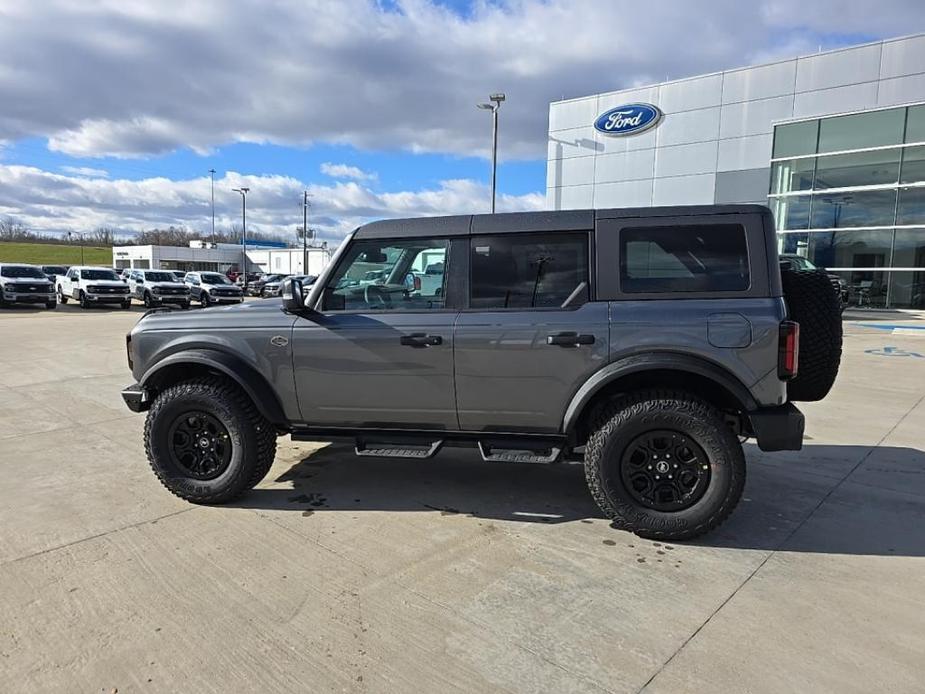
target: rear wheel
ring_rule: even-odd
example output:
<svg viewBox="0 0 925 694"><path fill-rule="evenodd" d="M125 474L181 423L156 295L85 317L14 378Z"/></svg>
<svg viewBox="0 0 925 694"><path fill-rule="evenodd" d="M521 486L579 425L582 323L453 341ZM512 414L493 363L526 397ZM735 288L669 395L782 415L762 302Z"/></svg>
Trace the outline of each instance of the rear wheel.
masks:
<svg viewBox="0 0 925 694"><path fill-rule="evenodd" d="M174 385L158 395L148 414L145 425L145 447L151 467L164 486L175 495L194 503L222 503L232 500L260 482L272 465L276 447L276 433L271 424L262 417L248 397L235 384L219 379L202 379Z"/></svg>
<svg viewBox="0 0 925 694"><path fill-rule="evenodd" d="M737 505L744 487L745 461L740 443L717 410L691 394L667 391L645 391L620 398L604 408L586 445L585 472L590 491L603 512L620 528L646 538L672 540L692 539L720 525Z"/></svg>

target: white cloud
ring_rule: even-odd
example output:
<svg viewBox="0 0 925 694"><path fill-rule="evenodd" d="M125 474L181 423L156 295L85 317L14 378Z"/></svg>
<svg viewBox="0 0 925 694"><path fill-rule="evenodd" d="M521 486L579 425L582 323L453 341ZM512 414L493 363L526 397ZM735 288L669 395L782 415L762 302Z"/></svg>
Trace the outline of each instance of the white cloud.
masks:
<svg viewBox="0 0 925 694"><path fill-rule="evenodd" d="M320 165L320 171L325 175L334 178L343 178L361 181L368 181L375 180L379 177L374 172L366 172L358 167L344 164L337 164L325 162Z"/></svg>
<svg viewBox="0 0 925 694"><path fill-rule="evenodd" d="M63 173L70 174L76 176L80 176L92 178L109 178L109 173L105 170L91 167L75 166L61 166L60 168Z"/></svg>
<svg viewBox="0 0 925 694"><path fill-rule="evenodd" d="M504 157L543 158L549 101L729 67L831 43L837 35L901 35L925 28L925 5L919 0L882 0L872 12L868 3L825 0L808 3L795 0L711 0L638 4L592 0L475 0L464 17L429 0L353 0L221 1L98 2L0 0L1 92L4 96L0 120L0 139L48 137L53 150L73 155L139 157L189 146L200 153L233 141L304 145L323 140L366 148L486 155L490 120L473 107L495 89L509 95L501 111L501 152Z"/></svg>
<svg viewBox="0 0 925 694"><path fill-rule="evenodd" d="M66 175L26 166L0 164L0 216L12 215L35 231L46 232L93 229L98 226L110 226L126 232L175 225L207 231L211 224L210 179L204 177L176 181L158 177L139 180L92 178L82 175ZM429 190L377 193L355 181L337 182L328 186L313 185L309 224L319 230L321 238L337 241L346 233L360 224L377 218L445 215L484 212L488 209L489 191L485 185L471 180L448 180ZM301 225L300 203L306 184L296 178L278 175L243 175L229 171L223 178L216 180L216 224L223 229L240 222L240 198L230 189L247 185L251 190L247 198L248 228L294 237L295 229ZM520 196L501 195L498 200L498 211L540 210L545 206L545 197L537 192Z"/></svg>

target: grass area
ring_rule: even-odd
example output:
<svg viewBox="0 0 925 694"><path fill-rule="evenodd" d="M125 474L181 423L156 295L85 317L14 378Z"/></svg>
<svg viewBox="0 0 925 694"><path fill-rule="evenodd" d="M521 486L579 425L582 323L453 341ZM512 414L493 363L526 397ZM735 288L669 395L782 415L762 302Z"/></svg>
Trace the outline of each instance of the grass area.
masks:
<svg viewBox="0 0 925 694"><path fill-rule="evenodd" d="M81 248L77 245L8 242L0 242L0 262L11 262L41 265L81 265ZM83 251L83 264L112 267L112 249L108 247L100 247L84 246Z"/></svg>

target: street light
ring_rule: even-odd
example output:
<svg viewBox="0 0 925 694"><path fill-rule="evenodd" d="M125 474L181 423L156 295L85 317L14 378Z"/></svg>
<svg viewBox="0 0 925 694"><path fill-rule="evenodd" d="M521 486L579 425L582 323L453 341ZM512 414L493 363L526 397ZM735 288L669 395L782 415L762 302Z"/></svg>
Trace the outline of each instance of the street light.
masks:
<svg viewBox="0 0 925 694"><path fill-rule="evenodd" d="M67 236L70 241L73 235L77 235L79 240L81 260L81 265L84 265L84 248L83 239L86 232L67 231Z"/></svg>
<svg viewBox="0 0 925 694"><path fill-rule="evenodd" d="M483 103L477 104L477 108L491 111L493 123L492 140L492 161L491 184L491 213L495 213L496 185L497 151L498 137L498 111L501 104L506 98L504 93L496 93L489 96L490 103Z"/></svg>
<svg viewBox="0 0 925 694"><path fill-rule="evenodd" d="M213 245L215 242L215 212L214 189L214 176L216 171L213 167L209 170L211 181L211 216L212 214L211 228L212 238L211 238Z"/></svg>
<svg viewBox="0 0 925 694"><path fill-rule="evenodd" d="M247 276L246 269L247 265L246 250L246 196L249 191L249 187L233 188L232 190L241 194L242 198L242 260L241 269L243 276L243 291L246 295L247 287Z"/></svg>

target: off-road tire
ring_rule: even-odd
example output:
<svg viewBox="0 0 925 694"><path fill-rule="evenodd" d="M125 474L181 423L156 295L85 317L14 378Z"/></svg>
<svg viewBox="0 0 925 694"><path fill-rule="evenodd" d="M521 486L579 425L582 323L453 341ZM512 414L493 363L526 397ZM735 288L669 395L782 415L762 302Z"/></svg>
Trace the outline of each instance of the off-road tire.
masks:
<svg viewBox="0 0 925 694"><path fill-rule="evenodd" d="M60 286L57 289L58 303L65 305L67 304L69 299L64 294Z"/></svg>
<svg viewBox="0 0 925 694"><path fill-rule="evenodd" d="M145 450L152 470L164 486L174 495L196 504L219 504L233 500L258 484L268 472L275 458L277 434L274 428L258 411L252 401L236 384L222 378L204 378L183 382L172 386L158 394L147 415L144 431ZM218 419L227 430L232 442L231 458L227 467L214 479L202 480L184 473L183 469L173 464L169 452L168 430L172 422L185 411L190 409L206 413Z"/></svg>
<svg viewBox="0 0 925 694"><path fill-rule="evenodd" d="M613 401L599 412L586 445L584 467L589 489L598 506L617 528L632 532L644 538L677 541L695 538L719 526L735 508L742 494L746 475L744 453L736 436L715 408L693 395L685 392L653 390L629 394ZM644 505L632 497L621 478L620 465L625 448L638 436L653 430L674 431L696 443L707 457L710 467L709 482L702 496L689 507L678 511L658 511Z"/></svg>
<svg viewBox="0 0 925 694"><path fill-rule="evenodd" d="M827 274L822 270L786 271L781 273L784 294L788 309L788 318L800 324L800 338L798 375L787 384L788 399L794 401L819 401L827 395L834 383L839 369L842 350L842 324L839 298Z"/></svg>

